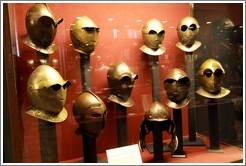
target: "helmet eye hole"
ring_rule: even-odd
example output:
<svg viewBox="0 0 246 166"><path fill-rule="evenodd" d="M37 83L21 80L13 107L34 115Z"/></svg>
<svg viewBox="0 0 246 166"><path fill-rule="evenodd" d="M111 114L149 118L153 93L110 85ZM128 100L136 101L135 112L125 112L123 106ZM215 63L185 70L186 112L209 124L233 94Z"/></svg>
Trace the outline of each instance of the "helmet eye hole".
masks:
<svg viewBox="0 0 246 166"><path fill-rule="evenodd" d="M62 86L64 90L65 89L68 88L71 84L70 80L69 82L68 80L63 86L59 84L55 84L49 87L50 88L54 91L57 91L61 89Z"/></svg>
<svg viewBox="0 0 246 166"><path fill-rule="evenodd" d="M69 88L68 87L72 84L70 83L72 82L68 81L63 85L63 89Z"/></svg>
<svg viewBox="0 0 246 166"><path fill-rule="evenodd" d="M159 35L161 35L165 34L165 31L163 30L159 32Z"/></svg>
<svg viewBox="0 0 246 166"><path fill-rule="evenodd" d="M157 34L157 32L153 30L151 30L150 29L149 34L153 34L151 35L156 34Z"/></svg>
<svg viewBox="0 0 246 166"><path fill-rule="evenodd" d="M212 76L213 72L209 69L205 69L203 73L203 75L204 75L209 78L210 77Z"/></svg>
<svg viewBox="0 0 246 166"><path fill-rule="evenodd" d="M63 87L59 84L55 84L49 87L53 90L56 91L60 90L61 87Z"/></svg>
<svg viewBox="0 0 246 166"><path fill-rule="evenodd" d="M180 79L179 78L178 83L181 85L186 85L190 83L188 82L190 82L188 77L185 77Z"/></svg>
<svg viewBox="0 0 246 166"><path fill-rule="evenodd" d="M91 27L83 27L85 28L81 28L83 29L88 33L90 33L99 32L99 28Z"/></svg>
<svg viewBox="0 0 246 166"><path fill-rule="evenodd" d="M196 24L191 24L189 28L191 31L195 31L197 29Z"/></svg>
<svg viewBox="0 0 246 166"><path fill-rule="evenodd" d="M222 75L223 73L224 72L220 69L216 69L214 73L214 75L218 77Z"/></svg>
<svg viewBox="0 0 246 166"><path fill-rule="evenodd" d="M183 31L183 32L187 30L188 27L186 25L182 25L181 27L181 31Z"/></svg>
<svg viewBox="0 0 246 166"><path fill-rule="evenodd" d="M163 82L166 84L171 84L175 82L175 80L173 79L167 79Z"/></svg>

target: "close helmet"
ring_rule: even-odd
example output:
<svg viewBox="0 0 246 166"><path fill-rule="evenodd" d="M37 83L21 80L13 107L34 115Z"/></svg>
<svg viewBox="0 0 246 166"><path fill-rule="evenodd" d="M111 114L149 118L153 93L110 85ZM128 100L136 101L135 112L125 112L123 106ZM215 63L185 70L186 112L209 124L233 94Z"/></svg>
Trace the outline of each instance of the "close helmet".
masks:
<svg viewBox="0 0 246 166"><path fill-rule="evenodd" d="M169 107L177 109L181 108L185 106L189 103L190 100L188 96L190 84L190 80L187 75L183 70L176 68L174 68L167 74L164 80L164 87L166 91L167 95L167 98L166 103Z"/></svg>
<svg viewBox="0 0 246 166"><path fill-rule="evenodd" d="M233 41L234 33L234 29L235 25L234 24L229 18L222 18L217 20L212 23L212 37L213 39L217 39L224 40Z"/></svg>
<svg viewBox="0 0 246 166"><path fill-rule="evenodd" d="M219 98L229 94L229 90L226 89L222 87L223 80L225 73L225 71L221 64L216 60L211 58L203 62L198 72L199 80L201 84L202 88L197 91L196 92L201 95L206 97L213 98Z"/></svg>
<svg viewBox="0 0 246 166"><path fill-rule="evenodd" d="M81 17L77 17L76 21L73 22L70 27L70 37L75 50L75 51L88 55L92 54L94 51L98 41L98 37L99 29L95 23L88 17L87 16L83 16Z"/></svg>
<svg viewBox="0 0 246 166"><path fill-rule="evenodd" d="M32 104L31 106L26 113L37 118L56 123L56 122L60 122L64 121L67 117L67 112L65 108L64 107L66 99L67 89L71 84L70 81L65 81L57 71L53 68L47 65L40 65L32 72L28 80L27 87L27 89L28 95L31 100Z"/></svg>
<svg viewBox="0 0 246 166"><path fill-rule="evenodd" d="M76 120L80 126L80 134L86 134L90 136L96 136L101 133L104 127L106 119L106 106L102 100L95 94L91 91L85 91L79 95L76 100L73 106L73 114Z"/></svg>
<svg viewBox="0 0 246 166"><path fill-rule="evenodd" d="M179 41L176 45L178 47L183 50L187 52L191 52L196 50L197 48L201 46L201 43L198 41L196 41L197 36L199 32L200 26L195 18L189 16L184 18L183 18L178 25L176 30L178 35Z"/></svg>
<svg viewBox="0 0 246 166"><path fill-rule="evenodd" d="M162 42L163 42L165 36L165 32L164 28L162 24L159 20L155 19L151 19L143 26L142 31L142 36L144 44L140 49L144 52L150 55L160 55L164 53L165 52L165 48L162 46Z"/></svg>
<svg viewBox="0 0 246 166"><path fill-rule="evenodd" d="M135 81L138 77L138 75L134 73L130 67L125 63L121 61L121 62L114 64L111 65L107 73L107 76L108 84L111 89L112 93L108 99L111 101L115 102L126 107L131 107L134 103L130 97L134 84Z"/></svg>
<svg viewBox="0 0 246 166"><path fill-rule="evenodd" d="M29 8L29 9L26 14L25 22L26 26L27 34L28 35L22 36L22 41L30 47L36 50L45 54L50 54L55 52L56 48L54 44L52 44L56 34L58 24L59 24L64 20L61 18L57 19L47 5L48 4L42 3L38 3Z"/></svg>

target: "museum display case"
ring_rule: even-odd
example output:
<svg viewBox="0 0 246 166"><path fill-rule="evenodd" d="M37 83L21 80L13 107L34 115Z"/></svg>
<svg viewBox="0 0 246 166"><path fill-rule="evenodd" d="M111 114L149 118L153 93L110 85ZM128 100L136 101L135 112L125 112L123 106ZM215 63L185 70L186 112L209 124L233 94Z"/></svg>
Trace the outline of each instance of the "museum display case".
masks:
<svg viewBox="0 0 246 166"><path fill-rule="evenodd" d="M106 150L138 144L143 163L158 162L183 163L191 162L204 163L204 159L196 156L208 155L207 146L216 152L214 156L208 156L208 162L243 162L243 124L244 120L243 105L243 50L243 26L244 2L230 3L192 3L182 2L178 3L102 2L80 2L72 3L56 2L43 4L25 3L2 3L2 29L3 57L2 64L3 68L2 135L2 163L107 163ZM230 89L230 94L219 98L215 101L218 116L213 122L208 114L208 101L210 97L205 98L195 92L201 85L198 71L203 62L210 58L216 58L225 69L223 87ZM187 44L184 37L192 35L195 42ZM171 92L180 86L185 92ZM218 149L213 149L212 141L220 145ZM183 95L181 100L186 102L181 104L176 93ZM210 124L216 129L212 137ZM160 108L166 111L163 116L158 112ZM191 20L180 21L190 15ZM144 145L139 145L144 134ZM156 102L161 105L156 108L152 108ZM217 155L227 159L219 161ZM236 154L228 159L229 153ZM196 144L198 140L202 141L202 145ZM178 71L170 74L173 69ZM215 70L209 74L215 75ZM193 145L186 145L187 141ZM191 153L195 148L195 155ZM183 49L185 46L192 49ZM178 87L173 86L175 81ZM148 111L150 115L146 118Z"/></svg>

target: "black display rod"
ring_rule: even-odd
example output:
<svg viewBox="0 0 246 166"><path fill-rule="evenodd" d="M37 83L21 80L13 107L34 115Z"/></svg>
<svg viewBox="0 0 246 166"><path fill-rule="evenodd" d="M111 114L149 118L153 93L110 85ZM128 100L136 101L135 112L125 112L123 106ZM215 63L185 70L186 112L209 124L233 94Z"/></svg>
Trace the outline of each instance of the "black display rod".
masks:
<svg viewBox="0 0 246 166"><path fill-rule="evenodd" d="M196 136L196 108L192 107L192 105L188 105L188 138L184 138L183 143L184 146L193 146L191 145L198 146L205 146L205 144L203 140L201 138L197 137ZM186 71L187 75L189 78L191 83L190 87L190 91L189 96L193 102L194 99L195 101L195 83L194 70L195 72L194 63L194 53L192 52L187 52L185 53L186 67L187 65Z"/></svg>
<svg viewBox="0 0 246 166"><path fill-rule="evenodd" d="M39 119L38 118L39 129L40 143L40 147L41 161L44 163L57 163L58 161L57 143L56 128L56 124L51 122L46 121ZM38 51L37 52L38 64L41 65L49 65L49 55L47 54L42 53Z"/></svg>
<svg viewBox="0 0 246 166"><path fill-rule="evenodd" d="M127 123L127 117L126 119L127 112L127 108L119 104L116 104L117 118L117 137L118 147L125 146L128 144L128 140Z"/></svg>
<svg viewBox="0 0 246 166"><path fill-rule="evenodd" d="M159 61L159 57L157 56L148 56L150 57L151 67L152 89L152 99L154 103L156 101L161 102L160 95L160 82ZM162 134L161 123L159 122L154 122L153 125L153 144L154 158L154 162L162 162L164 161L163 154L163 138Z"/></svg>
<svg viewBox="0 0 246 166"><path fill-rule="evenodd" d="M208 147L207 148L208 151L213 152L221 152L219 141L219 133L218 112L217 99L208 99L208 114L209 132L210 146Z"/></svg>
<svg viewBox="0 0 246 166"><path fill-rule="evenodd" d="M90 59L90 55L88 55L80 53L80 61L81 77L82 91L91 90L92 85L91 84L91 70ZM84 163L97 163L97 156L96 141L96 137L91 137L85 134L83 134L83 149L84 159Z"/></svg>
<svg viewBox="0 0 246 166"><path fill-rule="evenodd" d="M182 110L180 109L173 109L173 118L175 125L176 133L178 140L178 144L177 149L173 152L172 157L182 158L183 157L187 157L187 156L184 150L183 149L183 139L182 122Z"/></svg>

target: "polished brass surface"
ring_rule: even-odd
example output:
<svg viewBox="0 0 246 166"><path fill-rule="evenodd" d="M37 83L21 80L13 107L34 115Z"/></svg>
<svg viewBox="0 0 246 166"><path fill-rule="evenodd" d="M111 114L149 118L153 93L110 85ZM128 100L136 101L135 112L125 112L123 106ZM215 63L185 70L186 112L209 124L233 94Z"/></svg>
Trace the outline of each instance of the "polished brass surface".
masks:
<svg viewBox="0 0 246 166"><path fill-rule="evenodd" d="M151 104L149 109L146 111L145 112L144 120L142 122L140 129L140 134L139 147L142 152L144 148L146 148L145 136L151 132L152 130L153 132L154 123L152 122L158 122L158 126L159 124L161 127L161 131L166 131L171 135L171 139L168 145L168 147L172 153L173 152L177 149L178 144L178 140L175 131L175 126L174 121L171 120L171 117L168 111L168 109L159 102L157 101L156 101Z"/></svg>
<svg viewBox="0 0 246 166"><path fill-rule="evenodd" d="M157 102L152 103L150 107L146 112L145 110L145 119L149 120L150 121L164 121L170 119L170 115L167 108L164 107L160 102L156 101Z"/></svg>
<svg viewBox="0 0 246 166"><path fill-rule="evenodd" d="M83 54L90 55L94 54L95 47L97 46L98 40L99 29L95 23L94 24L93 20L86 16L81 16L83 17L77 17L77 19L71 24L70 29L70 37L74 47L75 51L79 52Z"/></svg>
<svg viewBox="0 0 246 166"><path fill-rule="evenodd" d="M196 50L201 46L201 42L196 40L198 34L200 29L200 26L196 19L192 17L188 16L184 18L179 22L179 23L176 30L177 30L177 33L179 40L178 44L177 42L176 45L177 47L186 52L192 52Z"/></svg>
<svg viewBox="0 0 246 166"><path fill-rule="evenodd" d="M155 18L150 20L143 26L142 31L142 36L144 44L141 48L140 46L140 50L149 55L156 56L162 55L166 50L167 49L163 46L162 45L165 35L165 30L161 22Z"/></svg>
<svg viewBox="0 0 246 166"><path fill-rule="evenodd" d="M131 98L130 95L131 97L132 88L133 90L135 80L138 78L138 75L134 73L130 67L125 63L122 60L121 62L117 63L111 65L107 73L107 76L108 84L111 90L111 94L108 99L114 102L126 107L130 107L133 106L134 102Z"/></svg>
<svg viewBox="0 0 246 166"><path fill-rule="evenodd" d="M190 101L190 99L188 95L189 93L189 89L191 84L190 80L187 75L183 70L176 68L175 68L170 71L167 74L164 80L163 84L167 95L167 99L165 101L168 106L172 108L178 109L183 107L187 105Z"/></svg>
<svg viewBox="0 0 246 166"><path fill-rule="evenodd" d="M230 90L222 87L223 83L223 79L225 75L225 71L221 64L217 60L210 58L208 59L202 63L198 72L198 75L201 86L196 92L197 93L202 96L209 98L221 98L229 94L230 92Z"/></svg>
<svg viewBox="0 0 246 166"><path fill-rule="evenodd" d="M54 43L52 43L54 40L56 33L58 24L60 24L63 20L62 18L56 19L52 11L50 9L47 4L43 3L37 3L30 7L26 14L25 22L27 33L26 35L20 37L25 44L34 49L45 54L51 54L55 52L56 48Z"/></svg>
<svg viewBox="0 0 246 166"><path fill-rule="evenodd" d="M26 113L33 116L38 118L41 119L52 122L60 122L64 121L67 117L67 112L65 108L64 107L66 101L67 89L70 85L71 84L69 81L65 81L58 72L53 68L47 65L40 65L32 72L28 80L27 85L27 90L30 101L31 100L32 104L28 109Z"/></svg>
<svg viewBox="0 0 246 166"><path fill-rule="evenodd" d="M73 114L80 127L78 132L80 132L80 134L85 134L91 136L97 136L101 133L104 128L104 127L106 120L106 116L107 112L106 110L106 106L102 100L101 98L91 91L84 91L77 97L75 102L73 106Z"/></svg>

